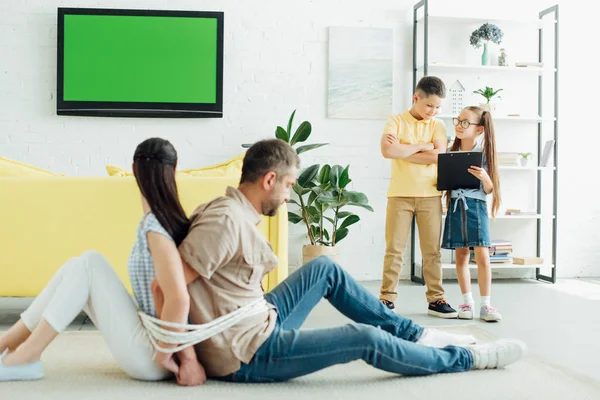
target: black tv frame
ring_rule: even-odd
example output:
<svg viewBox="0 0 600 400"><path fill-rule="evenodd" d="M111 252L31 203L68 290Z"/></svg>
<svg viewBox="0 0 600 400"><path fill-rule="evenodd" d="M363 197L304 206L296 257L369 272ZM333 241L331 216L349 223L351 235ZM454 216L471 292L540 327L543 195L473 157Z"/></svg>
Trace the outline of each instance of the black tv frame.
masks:
<svg viewBox="0 0 600 400"><path fill-rule="evenodd" d="M57 115L116 117L142 117L165 118L223 118L223 54L224 12L201 11L155 10L127 9L69 8L58 7L57 63ZM217 19L217 76L216 103L190 103L144 102L72 101L64 101L64 15L107 15L130 16L156 16L179 17L212 18Z"/></svg>

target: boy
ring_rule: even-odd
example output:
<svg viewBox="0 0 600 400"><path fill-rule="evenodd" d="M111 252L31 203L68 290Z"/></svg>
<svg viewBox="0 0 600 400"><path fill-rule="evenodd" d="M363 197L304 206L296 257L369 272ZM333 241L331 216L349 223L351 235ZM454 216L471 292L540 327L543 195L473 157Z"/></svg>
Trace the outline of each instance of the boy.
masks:
<svg viewBox="0 0 600 400"><path fill-rule="evenodd" d="M381 140L381 151L384 158L391 159L392 172L388 193L388 199L386 215L386 244L380 300L390 309L395 309L394 302L397 296L396 289L413 216L416 216L423 261L423 274L427 289L428 314L443 318L457 318L458 314L444 299L440 247L442 216L441 193L436 189L437 179L437 154L446 152L447 147L446 130L444 123L434 118L446 94L446 88L441 79L433 76L426 76L419 81L414 94L412 108L387 120Z"/></svg>

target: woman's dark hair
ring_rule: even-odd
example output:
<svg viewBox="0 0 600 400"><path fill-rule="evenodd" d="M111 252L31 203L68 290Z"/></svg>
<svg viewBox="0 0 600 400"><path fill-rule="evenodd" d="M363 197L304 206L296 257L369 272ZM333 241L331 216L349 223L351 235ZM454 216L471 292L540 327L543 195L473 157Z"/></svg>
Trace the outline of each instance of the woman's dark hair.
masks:
<svg viewBox="0 0 600 400"><path fill-rule="evenodd" d="M169 141L159 138L149 138L138 145L134 154L133 172L142 195L147 201L151 210L162 226L171 236L177 246L181 243L187 234L190 222L180 202L175 179L175 170L177 163L177 153L174 147Z"/></svg>

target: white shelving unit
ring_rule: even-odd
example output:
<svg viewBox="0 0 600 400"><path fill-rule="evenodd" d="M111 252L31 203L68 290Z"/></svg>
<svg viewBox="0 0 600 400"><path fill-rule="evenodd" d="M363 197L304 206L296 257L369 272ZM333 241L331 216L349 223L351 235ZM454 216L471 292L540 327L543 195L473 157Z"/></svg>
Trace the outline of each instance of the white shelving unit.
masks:
<svg viewBox="0 0 600 400"><path fill-rule="evenodd" d="M495 66L473 65L450 64L440 63L431 63L426 65L428 70L444 69L453 70L462 70L482 72L499 72L530 73L540 75L546 72L551 72L553 71L542 67L525 67ZM422 65L416 68L418 71L422 71L426 67Z"/></svg>
<svg viewBox="0 0 600 400"><path fill-rule="evenodd" d="M510 26L520 26L518 25L534 26L540 28L554 24L558 21L554 20L546 19L543 20L537 19L491 19L480 17L449 16L443 15L436 15L428 14L428 22L435 23L443 22L448 23L464 24L477 23L483 24L485 22L497 25ZM423 16L417 19L417 23L422 24L424 21L425 17Z"/></svg>
<svg viewBox="0 0 600 400"><path fill-rule="evenodd" d="M507 121L519 123L529 122L532 123L546 122L550 122L555 120L555 118L543 118L536 116L518 116L498 115L494 115L494 121L503 121L501 122ZM446 120L450 120L455 117L454 115L440 114L435 117Z"/></svg>
<svg viewBox="0 0 600 400"><path fill-rule="evenodd" d="M413 91L417 83L417 76L436 75L442 74L447 77L476 75L478 79L489 76L501 82L520 79L518 82L537 82L537 113L531 112L521 115L493 114L493 118L496 123L510 123L508 130L518 129L520 125L534 131L533 125L537 125L537 164L523 166L499 165L499 171L515 179L515 172L521 172L516 178L532 179L532 172L535 172L537 195L534 214L512 215L497 215L495 220L491 220L492 235L495 225L509 224L507 232L520 230L521 224L526 224L531 230L532 224L536 224L536 243L536 255L540 258L542 250L541 231L543 221L548 221L552 226L552 240L551 257L544 257L547 263L534 265L492 264L492 269L515 269L528 270L535 269L535 275L537 279L554 283L556 279L557 176L558 156L558 108L557 104L558 58L558 5L539 12L539 19L493 19L474 17L434 15L429 13L428 0L422 0L414 6L413 25ZM451 38L464 36L465 25L472 27L488 22L500 26L506 31L513 29L531 29L532 33L537 31L538 43L527 43L527 50L537 47L536 61L543 63L543 67L523 67L511 66L496 66L461 63L460 57L453 57L452 51L447 51L449 41L444 42L445 47L437 48L443 55L435 54L439 59L432 61L429 57L429 36L431 28L436 28L442 24L444 31L438 30L437 34ZM554 152L553 157L554 166L538 166L543 152L542 123L553 125ZM415 262L415 251L416 225L413 219L411 238L411 281L424 284L423 277L415 275L416 267L421 265ZM543 32L553 32L553 59L544 60ZM546 194L542 196L542 181L552 173L552 197ZM542 105L542 101L546 102L551 95L554 99L553 112L546 112ZM542 93L545 79L554 80L553 91ZM552 200L552 210L542 209L542 202ZM450 121L455 115L443 114L436 117ZM444 263L442 269L454 269L456 264ZM452 36L453 29L463 29L461 35ZM539 271L551 269L551 275L544 275ZM518 36L516 40L525 42L527 38ZM417 51L417 42L422 43L422 50ZM503 193L508 190L506 185L501 185ZM422 37L418 37L419 29L422 29ZM476 264L470 264L470 268L477 268ZM499 144L498 151L504 151ZM445 124L450 129L452 124ZM498 139L498 126L496 135ZM526 136L533 139L531 135Z"/></svg>

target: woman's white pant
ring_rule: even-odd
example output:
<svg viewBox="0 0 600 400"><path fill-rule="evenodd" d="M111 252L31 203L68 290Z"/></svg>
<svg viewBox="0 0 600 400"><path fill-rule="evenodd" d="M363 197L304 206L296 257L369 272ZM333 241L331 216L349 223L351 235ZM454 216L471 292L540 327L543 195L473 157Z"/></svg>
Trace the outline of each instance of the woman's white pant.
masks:
<svg viewBox="0 0 600 400"><path fill-rule="evenodd" d="M119 366L131 377L142 380L160 380L168 377L172 374L153 361L155 351L139 318L136 305L110 264L99 252L87 251L80 256L71 259L64 264L26 311L21 314L21 319L29 330L33 331L43 317L60 334L82 310L86 312L102 335Z"/></svg>

